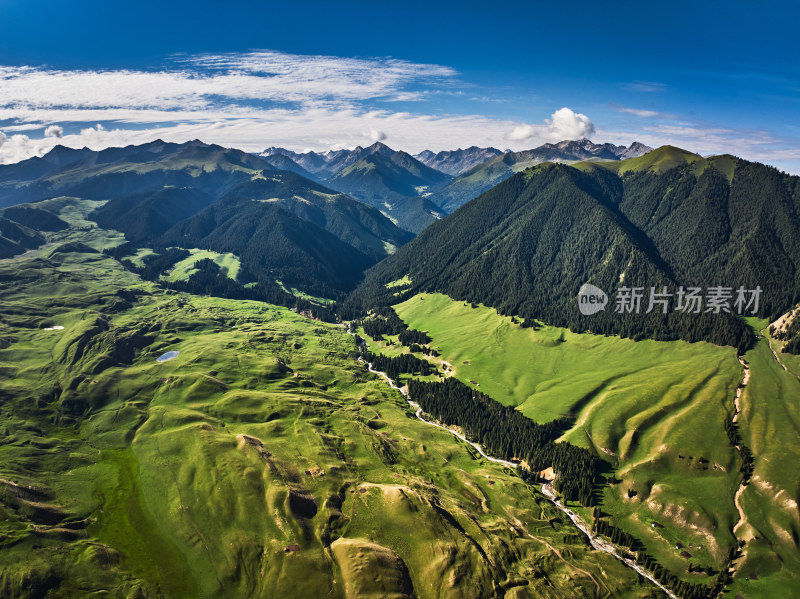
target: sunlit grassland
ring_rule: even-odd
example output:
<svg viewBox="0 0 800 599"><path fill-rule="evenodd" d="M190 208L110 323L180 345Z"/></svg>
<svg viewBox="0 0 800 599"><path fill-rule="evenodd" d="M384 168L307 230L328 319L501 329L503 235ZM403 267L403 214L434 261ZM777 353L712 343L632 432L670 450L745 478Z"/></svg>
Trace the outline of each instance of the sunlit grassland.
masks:
<svg viewBox="0 0 800 599"><path fill-rule="evenodd" d="M605 488L603 506L619 526L637 536L661 563L690 580L701 581L701 576L687 574L688 560L681 558L674 544L694 545L692 564L720 567L735 541L731 531L737 517L732 498L740 480L738 455L730 443L722 423L733 411L733 394L743 374L733 349L704 343L640 341L571 332L557 327L524 328L484 306L474 307L439 294L420 294L394 307L411 328L430 331L432 344L455 369L455 375L464 382L477 381L481 390L504 404L515 406L538 423L569 415L574 423L563 439L594 450L610 464L621 482ZM651 527L653 520L665 525L665 530Z"/></svg>
<svg viewBox="0 0 800 599"><path fill-rule="evenodd" d="M162 279L170 282L187 281L198 270L193 266L198 260L209 259L216 263L220 267L221 273L233 280L236 281L239 273L240 265L240 261L238 257L231 253L222 253L194 248L188 250L191 255L175 264L170 270L161 277Z"/></svg>

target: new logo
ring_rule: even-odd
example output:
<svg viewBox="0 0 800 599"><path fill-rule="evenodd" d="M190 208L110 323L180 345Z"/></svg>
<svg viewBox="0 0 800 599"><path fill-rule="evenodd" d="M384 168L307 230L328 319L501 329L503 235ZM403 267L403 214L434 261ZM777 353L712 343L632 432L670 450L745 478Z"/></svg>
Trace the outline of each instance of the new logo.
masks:
<svg viewBox="0 0 800 599"><path fill-rule="evenodd" d="M608 302L608 296L603 290L591 284L586 283L580 288L578 296L579 310L584 315L592 315L604 309Z"/></svg>

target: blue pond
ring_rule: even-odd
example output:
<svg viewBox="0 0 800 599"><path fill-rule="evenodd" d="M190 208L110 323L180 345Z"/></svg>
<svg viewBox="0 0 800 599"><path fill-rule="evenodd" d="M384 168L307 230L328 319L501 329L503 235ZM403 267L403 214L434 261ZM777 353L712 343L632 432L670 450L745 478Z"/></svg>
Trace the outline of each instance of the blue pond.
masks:
<svg viewBox="0 0 800 599"><path fill-rule="evenodd" d="M164 362L172 359L177 357L179 355L179 351L170 351L166 353L165 353L156 359L157 362Z"/></svg>

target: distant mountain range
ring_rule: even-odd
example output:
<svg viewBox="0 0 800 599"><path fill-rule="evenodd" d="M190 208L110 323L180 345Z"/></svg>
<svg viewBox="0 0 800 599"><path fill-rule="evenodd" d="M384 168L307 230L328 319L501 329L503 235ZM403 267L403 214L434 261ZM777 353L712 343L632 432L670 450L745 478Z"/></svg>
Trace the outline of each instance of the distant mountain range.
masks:
<svg viewBox="0 0 800 599"><path fill-rule="evenodd" d="M259 155L272 164L302 174L298 169L302 169L331 188L348 194L355 198L380 210L400 227L416 234L445 214L440 208L426 199L429 194L450 181L450 175L430 167L405 152L393 150L384 144L377 142L369 147L318 153L314 152L298 153L281 148L270 147ZM291 160L295 167L285 161Z"/></svg>
<svg viewBox="0 0 800 599"><path fill-rule="evenodd" d="M449 214L467 202L516 173L532 166L546 162L571 163L589 160L611 160L615 161L640 156L653 149L636 141L627 147L607 143L597 144L585 139L575 141L563 141L556 144L545 144L534 149L517 152L508 152L485 161L461 173L448 184L433 194L429 199Z"/></svg>
<svg viewBox="0 0 800 599"><path fill-rule="evenodd" d="M289 171L314 181L318 181L319 179L316 175L310 172L286 155L277 153L272 155L262 156L263 160L278 170Z"/></svg>
<svg viewBox="0 0 800 599"><path fill-rule="evenodd" d="M428 166L453 176L456 176L467 170L492 158L502 155L504 152L492 147L486 148L481 148L474 146L464 149L460 149L452 151L442 151L437 153L427 150L415 155L418 160Z"/></svg>
<svg viewBox="0 0 800 599"><path fill-rule="evenodd" d="M276 147L267 148L260 156L278 168L316 178L332 188L344 192L381 210L403 229L416 233L516 172L543 162L558 162L569 163L587 160L620 160L640 156L652 149L636 141L628 147L609 144L596 144L586 139L543 145L535 149L517 152L475 147L435 153L428 149L414 156L393 150L379 141L365 149L359 146L351 150L299 153Z"/></svg>

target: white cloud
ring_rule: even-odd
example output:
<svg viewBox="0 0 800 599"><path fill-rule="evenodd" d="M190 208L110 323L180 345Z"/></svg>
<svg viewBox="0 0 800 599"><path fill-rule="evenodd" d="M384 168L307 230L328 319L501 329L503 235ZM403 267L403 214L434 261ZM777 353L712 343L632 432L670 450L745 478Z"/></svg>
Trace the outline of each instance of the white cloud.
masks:
<svg viewBox="0 0 800 599"><path fill-rule="evenodd" d="M58 70L29 67L0 67L0 106L23 108L71 107L76 108L145 108L167 110L188 110L212 107L223 99L227 101L297 103L307 104L331 102L342 103L371 99L406 100L419 97L406 86L422 81L451 80L458 74L449 67L390 59L358 59L323 56L305 56L265 51L242 54L223 54L176 58L176 68L161 71L113 70L100 71L78 70Z"/></svg>
<svg viewBox="0 0 800 599"><path fill-rule="evenodd" d="M580 113L576 113L568 108L564 107L556 111L548 122L547 129L548 135L551 141L556 141L578 139L591 136L595 131L595 126L587 116Z"/></svg>
<svg viewBox="0 0 800 599"><path fill-rule="evenodd" d="M545 120L545 124L541 125L521 124L516 125L510 132L505 135L505 140L515 142L528 141L535 144L579 139L591 136L595 131L595 127L589 117L583 114L575 112L569 108L563 107L552 114L550 118Z"/></svg>
<svg viewBox="0 0 800 599"><path fill-rule="evenodd" d="M668 88L666 84L659 82L635 81L625 85L625 90L648 93L654 93L663 91Z"/></svg>
<svg viewBox="0 0 800 599"><path fill-rule="evenodd" d="M5 132L13 132L24 131L39 130L45 125L40 122L30 122L32 123L27 123L15 125L7 125L3 127Z"/></svg>
<svg viewBox="0 0 800 599"><path fill-rule="evenodd" d="M377 136L385 135L393 147L415 153L427 148L437 151L457 147L503 145L503 134L514 126L513 122L477 116L435 116L385 111L364 112L353 108L293 110L277 108L226 115L221 111L197 112L176 122L157 121L148 125L137 120L135 129L128 128L127 121L106 121L71 134L65 133L62 139L44 138L28 145L28 155L20 155L20 148L12 152L0 147L0 163L10 163L47 151L58 143L70 147L87 147L97 150L107 147L144 143L158 138L174 142L182 142L197 138L207 142L254 152L271 145L281 146L300 151L306 149L324 150L362 145L373 129ZM63 115L47 114L49 119L67 122ZM510 144L515 150L528 147L525 143ZM0 109L0 120L5 116ZM101 111L92 116L103 116Z"/></svg>
<svg viewBox="0 0 800 599"><path fill-rule="evenodd" d="M63 127L56 125L50 125L45 129L44 133L45 137L63 138Z"/></svg>
<svg viewBox="0 0 800 599"><path fill-rule="evenodd" d="M383 131L379 131L372 127L371 126L367 136L371 141L376 142L382 141L386 139L387 135Z"/></svg>
<svg viewBox="0 0 800 599"><path fill-rule="evenodd" d="M623 107L618 109L619 112L630 114L640 117L645 118L674 118L674 115L671 115L655 111L642 109L637 109L631 108Z"/></svg>
<svg viewBox="0 0 800 599"><path fill-rule="evenodd" d="M531 125L523 124L515 126L511 132L507 134L506 139L510 141L524 141L536 135L538 129Z"/></svg>
<svg viewBox="0 0 800 599"><path fill-rule="evenodd" d="M40 156L50 149L52 146L46 143L42 143L32 140L26 135L20 134L16 134L9 137L0 132L0 164L13 163L35 156Z"/></svg>
<svg viewBox="0 0 800 599"><path fill-rule="evenodd" d="M476 145L523 150L549 142L595 136L600 140L627 144L635 139L652 146L669 143L703 153L729 152L797 171L800 167L796 140L778 138L759 131L734 130L679 121L677 116L644 109L614 107L621 111L647 120L627 131L596 130L591 118L564 106L539 123L524 123L508 118L435 113L428 103L440 96L463 96L469 82L457 81L458 73L450 67L383 58L363 59L295 55L263 51L240 54L212 54L176 57L162 70L59 70L40 67L0 67L0 161L0 165L43 154L57 144L95 149L147 142L157 138L178 142L195 139L256 152L275 144L296 150L353 147L369 141L391 140L391 146L415 153L427 148L436 151ZM627 85L628 90L654 92L667 89L663 83L638 81ZM414 104L414 113L389 108L402 101Z"/></svg>

